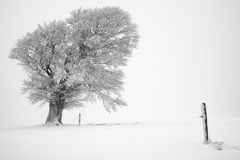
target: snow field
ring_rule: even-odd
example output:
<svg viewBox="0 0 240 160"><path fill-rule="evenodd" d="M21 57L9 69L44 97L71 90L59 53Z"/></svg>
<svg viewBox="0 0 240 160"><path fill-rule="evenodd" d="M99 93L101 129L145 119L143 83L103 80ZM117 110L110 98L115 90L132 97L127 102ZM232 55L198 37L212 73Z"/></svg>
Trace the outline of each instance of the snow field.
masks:
<svg viewBox="0 0 240 160"><path fill-rule="evenodd" d="M226 144L222 151L218 151L212 146L203 144L202 128L201 123L197 124L176 124L172 123L144 124L104 125L93 125L95 126L84 125L80 126L68 125L54 127L34 126L17 128L5 129L0 129L0 160L51 160L55 159L62 160L96 160L94 159L103 160L157 160L161 159L166 160L184 159L205 160L211 160L215 159L220 160L240 160L240 150L237 150L240 145L240 124L238 120L233 122L218 122L210 123L209 127L210 137L213 141L220 141Z"/></svg>

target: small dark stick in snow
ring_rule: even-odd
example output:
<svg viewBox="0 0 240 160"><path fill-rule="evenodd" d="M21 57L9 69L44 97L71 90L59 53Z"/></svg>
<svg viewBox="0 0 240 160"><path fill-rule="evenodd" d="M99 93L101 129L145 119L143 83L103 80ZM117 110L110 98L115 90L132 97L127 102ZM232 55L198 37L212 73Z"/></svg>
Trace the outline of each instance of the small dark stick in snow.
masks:
<svg viewBox="0 0 240 160"><path fill-rule="evenodd" d="M78 120L80 126L81 124L81 113L79 113L79 122Z"/></svg>
<svg viewBox="0 0 240 160"><path fill-rule="evenodd" d="M201 108L202 115L201 115L203 126L204 141L204 144L209 144L210 142L208 132L208 128L207 117L206 104L204 103L202 103Z"/></svg>

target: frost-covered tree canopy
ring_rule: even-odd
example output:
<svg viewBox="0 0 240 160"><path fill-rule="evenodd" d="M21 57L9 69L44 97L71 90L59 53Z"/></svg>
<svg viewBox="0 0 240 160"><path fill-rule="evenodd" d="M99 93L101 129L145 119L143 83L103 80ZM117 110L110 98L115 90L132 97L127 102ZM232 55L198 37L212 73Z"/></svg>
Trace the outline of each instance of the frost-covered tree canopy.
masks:
<svg viewBox="0 0 240 160"><path fill-rule="evenodd" d="M129 13L128 13L117 7L104 7L106 8L84 9L79 9L72 12L70 17L63 21L55 21L38 26L33 32L29 33L17 42L16 46L12 49L9 57L13 59L17 59L24 68L28 75L28 79L24 81L24 85L23 92L28 92L31 103L44 102L51 102L60 103L65 108L77 106L83 106L82 101L94 101L97 99L101 99L107 111L116 110L116 105L127 105L122 99L120 93L123 88L123 74L119 67L126 65L127 59L132 55L132 50L136 47L138 40L138 36L136 28L136 24L132 23Z"/></svg>

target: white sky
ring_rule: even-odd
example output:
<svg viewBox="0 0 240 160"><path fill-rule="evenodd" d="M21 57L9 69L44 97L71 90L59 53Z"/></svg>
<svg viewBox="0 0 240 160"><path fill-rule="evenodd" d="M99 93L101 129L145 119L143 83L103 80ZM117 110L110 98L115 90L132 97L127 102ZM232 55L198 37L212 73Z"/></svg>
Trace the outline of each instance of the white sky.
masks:
<svg viewBox="0 0 240 160"><path fill-rule="evenodd" d="M0 72L1 76L0 83L0 124L4 125L9 124L33 124L44 123L48 110L48 104L39 109L37 105L30 105L25 95L20 95L21 81L26 77L21 67L14 61L7 57L10 50L19 38L32 31L39 25L46 21L63 19L69 16L71 11L78 8L99 7L110 5L118 6L125 10L130 12L133 20L139 27L140 41L138 49L133 51L133 57L130 59L129 64L126 68L125 91L123 95L129 106L121 109L116 113L108 114L101 104L86 104L85 109L74 110L64 112L63 118L63 122L68 123L76 123L78 114L81 111L84 123L99 122L134 121L167 121L187 119L190 121L198 120L197 118L200 114L200 105L202 101L207 103L209 118L216 117L224 118L231 117L240 117L240 52L240 1L226 0L204 0L194 1L190 0L178 1L142 0L138 1L124 0L119 1L107 0L60 0L0 0L0 17L1 21L0 30Z"/></svg>

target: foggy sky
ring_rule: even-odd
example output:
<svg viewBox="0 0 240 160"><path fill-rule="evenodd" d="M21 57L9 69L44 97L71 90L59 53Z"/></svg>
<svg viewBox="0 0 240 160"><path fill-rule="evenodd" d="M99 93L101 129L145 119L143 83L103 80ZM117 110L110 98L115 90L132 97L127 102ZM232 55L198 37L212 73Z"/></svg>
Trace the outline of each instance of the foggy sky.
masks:
<svg viewBox="0 0 240 160"><path fill-rule="evenodd" d="M79 0L34 0L2 0L0 3L0 17L1 21L0 30L0 71L1 75L0 84L1 91L0 92L0 124L4 125L9 124L35 124L44 123L47 116L48 108L47 104L41 108L36 105L32 105L29 103L26 95L20 95L20 90L22 86L22 81L26 76L22 67L12 60L8 58L9 51L16 44L17 40L27 33L32 31L40 24L54 20L63 20L70 16L70 12L81 7L86 8L92 7L117 6L129 12L132 17L133 22L137 24L140 36L139 48L133 51L133 55L130 59L128 65L124 70L126 74L123 96L129 107L120 108L117 113L108 114L104 109L101 103L94 104L86 103L85 108L77 109L70 111L65 111L63 117L63 122L68 123L76 123L77 119L78 113L82 113L84 123L131 121L178 121L184 119L191 121L197 120L200 113L200 105L203 101L207 104L209 116L221 118L236 117L240 117L240 40L240 2L231 0L211 0L191 1L186 0L182 1L172 0L169 1L151 0L132 1L128 0L114 1L108 0L91 0L87 1Z"/></svg>

